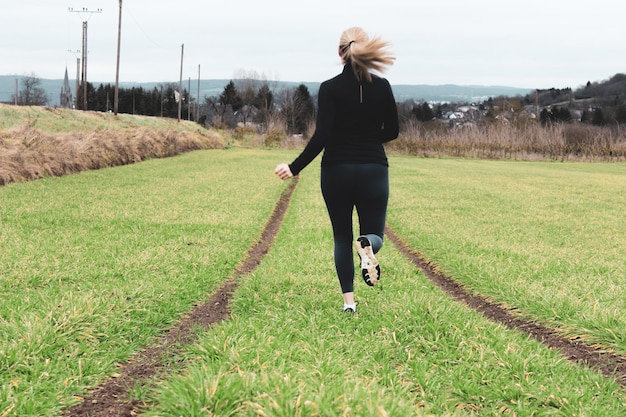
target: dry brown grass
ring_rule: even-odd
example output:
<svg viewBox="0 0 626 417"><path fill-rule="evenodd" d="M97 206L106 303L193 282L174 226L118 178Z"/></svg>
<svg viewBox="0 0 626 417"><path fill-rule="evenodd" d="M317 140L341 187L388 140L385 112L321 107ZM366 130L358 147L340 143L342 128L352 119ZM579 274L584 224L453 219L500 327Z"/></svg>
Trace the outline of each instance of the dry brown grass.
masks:
<svg viewBox="0 0 626 417"><path fill-rule="evenodd" d="M429 157L441 157L446 156L472 158L530 160L606 161L615 162L626 161L626 136L624 131L617 128L605 128L580 124L555 124L546 128L532 122L520 127L504 123L495 123L482 126L451 128L438 123L425 125L415 124L405 127L399 138L388 145L388 149L399 153Z"/></svg>
<svg viewBox="0 0 626 417"><path fill-rule="evenodd" d="M117 124L109 117L106 121L106 126L96 125L89 121L89 130L71 130L64 132L41 130L26 123L19 124L12 118L12 127L0 130L0 185L37 179L49 176L60 176L81 171L129 164L153 158L169 157L193 150L223 148L224 140L217 132L203 129L192 124L182 128L174 121L158 121L173 126L152 127L142 126L145 122L130 125L131 117L127 115ZM53 117L81 119L81 112L56 111L47 113ZM94 119L94 115L85 112L86 120Z"/></svg>

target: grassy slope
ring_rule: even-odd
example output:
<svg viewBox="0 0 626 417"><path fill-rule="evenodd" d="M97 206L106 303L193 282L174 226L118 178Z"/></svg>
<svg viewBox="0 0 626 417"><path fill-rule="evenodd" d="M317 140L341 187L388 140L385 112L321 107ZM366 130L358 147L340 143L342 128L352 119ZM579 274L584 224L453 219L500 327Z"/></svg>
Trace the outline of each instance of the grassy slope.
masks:
<svg viewBox="0 0 626 417"><path fill-rule="evenodd" d="M111 113L74 111L66 109L35 106L16 106L0 104L0 131L12 128L26 126L44 131L49 133L77 131L87 131L111 129L124 129L144 127L154 129L168 129L193 131L198 129L198 125L192 122L183 121L179 122L175 119L171 119L123 114L115 115Z"/></svg>
<svg viewBox="0 0 626 417"><path fill-rule="evenodd" d="M53 109L41 107L20 107L0 105L0 185L49 177L61 176L81 171L128 164L148 159L172 156L193 150L224 148L224 139L218 131L204 129L192 122L161 118L88 112L78 112L65 109Z"/></svg>

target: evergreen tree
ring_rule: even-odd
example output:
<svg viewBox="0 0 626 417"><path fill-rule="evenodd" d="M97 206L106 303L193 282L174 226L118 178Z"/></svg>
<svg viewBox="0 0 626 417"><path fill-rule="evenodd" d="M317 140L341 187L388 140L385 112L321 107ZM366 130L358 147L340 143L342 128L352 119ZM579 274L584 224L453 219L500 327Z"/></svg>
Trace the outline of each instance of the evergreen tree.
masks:
<svg viewBox="0 0 626 417"><path fill-rule="evenodd" d="M436 112L435 117L439 119L443 118L443 110L441 105L438 105L436 109Z"/></svg>
<svg viewBox="0 0 626 417"><path fill-rule="evenodd" d="M428 104L428 103L425 102L421 104L423 105L418 106L413 109L413 113L416 119L421 122L426 122L430 121L434 119L434 114L431 108Z"/></svg>
<svg viewBox="0 0 626 417"><path fill-rule="evenodd" d="M163 86L162 107L162 117L177 118L178 116L178 103L176 98L178 90L178 84L170 83Z"/></svg>
<svg viewBox="0 0 626 417"><path fill-rule="evenodd" d="M264 83L259 89L254 101L254 105L259 111L257 117L256 122L264 124L268 122L272 107L274 98L272 92L269 87L267 83Z"/></svg>
<svg viewBox="0 0 626 417"><path fill-rule="evenodd" d="M604 117L603 112L601 108L596 108L593 113L592 124L596 126L600 126L604 125Z"/></svg>
<svg viewBox="0 0 626 417"><path fill-rule="evenodd" d="M220 95L218 100L220 104L224 106L230 105L235 113L237 111L243 106L243 102L236 89L234 82L231 80L224 88L223 92Z"/></svg>
<svg viewBox="0 0 626 417"><path fill-rule="evenodd" d="M296 128L306 136L308 132L308 125L313 119L315 111L313 102L308 89L304 84L298 86L296 93L296 103L298 111Z"/></svg>
<svg viewBox="0 0 626 417"><path fill-rule="evenodd" d="M544 107L540 113L540 123L545 126L547 124L548 124L554 120L552 112L546 108L545 109Z"/></svg>
<svg viewBox="0 0 626 417"><path fill-rule="evenodd" d="M258 109L265 110L270 110L272 106L273 102L273 94L269 87L267 82L260 87L253 103Z"/></svg>
<svg viewBox="0 0 626 417"><path fill-rule="evenodd" d="M554 112L554 119L555 121L568 123L572 121L572 117L570 112L569 109L568 109L564 107L560 108L557 107Z"/></svg>

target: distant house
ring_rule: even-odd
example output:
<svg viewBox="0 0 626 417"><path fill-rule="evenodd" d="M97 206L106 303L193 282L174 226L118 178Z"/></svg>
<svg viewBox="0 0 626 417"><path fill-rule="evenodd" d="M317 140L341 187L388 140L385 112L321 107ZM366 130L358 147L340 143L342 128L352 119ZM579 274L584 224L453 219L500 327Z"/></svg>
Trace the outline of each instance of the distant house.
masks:
<svg viewBox="0 0 626 417"><path fill-rule="evenodd" d="M478 107L469 105L459 106L453 111L446 112L444 115L444 119L447 119L451 125L458 127L465 127L474 126L476 122L482 118L482 113Z"/></svg>
<svg viewBox="0 0 626 417"><path fill-rule="evenodd" d="M70 86L67 67L65 71L64 82L61 90L60 97L60 106L64 108L73 108L73 98Z"/></svg>

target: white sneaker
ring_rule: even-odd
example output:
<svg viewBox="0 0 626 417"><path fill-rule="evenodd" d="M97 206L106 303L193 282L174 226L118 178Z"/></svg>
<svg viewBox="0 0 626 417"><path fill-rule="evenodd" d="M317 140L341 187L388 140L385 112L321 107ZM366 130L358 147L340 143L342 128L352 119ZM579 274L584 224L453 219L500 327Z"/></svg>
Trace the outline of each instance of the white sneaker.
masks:
<svg viewBox="0 0 626 417"><path fill-rule="evenodd" d="M370 286L376 285L380 279L381 270L378 262L374 254L371 243L368 238L364 236L361 236L356 239L355 246L358 254L361 260L361 270L362 276L366 284Z"/></svg>

